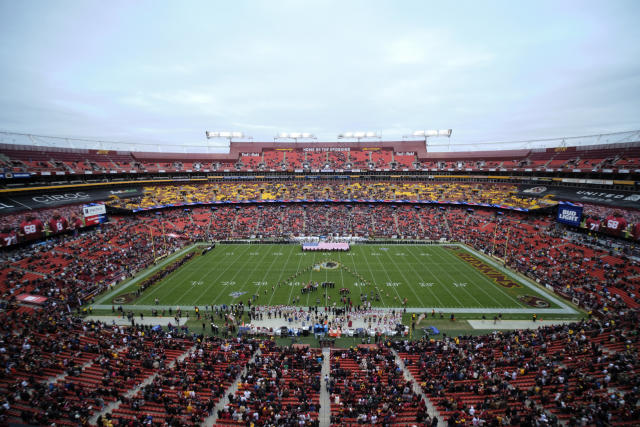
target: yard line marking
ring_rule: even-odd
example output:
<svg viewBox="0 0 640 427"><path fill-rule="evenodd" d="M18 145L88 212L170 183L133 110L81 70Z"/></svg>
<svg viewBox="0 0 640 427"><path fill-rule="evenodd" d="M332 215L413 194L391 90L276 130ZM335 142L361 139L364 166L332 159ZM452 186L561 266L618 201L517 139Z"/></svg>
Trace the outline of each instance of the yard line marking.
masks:
<svg viewBox="0 0 640 427"><path fill-rule="evenodd" d="M329 307L328 300L328 295L327 288L325 288L325 307ZM329 270L325 269L325 282L328 282L328 271Z"/></svg>
<svg viewBox="0 0 640 427"><path fill-rule="evenodd" d="M465 307L466 305L461 302L449 289L447 285L446 285L435 275L431 269L427 270L427 272L433 277L435 282L439 283L444 290L454 299L456 300L460 307ZM434 295L440 304L442 305L442 303L436 295L434 292ZM417 256L413 255L416 260L418 260ZM436 251L433 252L437 252L437 249Z"/></svg>
<svg viewBox="0 0 640 427"><path fill-rule="evenodd" d="M250 246L247 244L247 248L241 256L235 257L234 261L230 263L225 269L221 271L211 283L206 288L202 293L203 297L208 295L210 290L226 272L228 270L242 259L243 256L250 250ZM216 262L215 265L222 261L222 254L214 253ZM204 270L206 275L208 275L213 267L212 265L207 265ZM222 247L227 247L232 249L238 246L238 250L240 245L232 245L227 246L222 244ZM225 248L225 255L228 251ZM214 305L212 304L204 304L207 305Z"/></svg>
<svg viewBox="0 0 640 427"><path fill-rule="evenodd" d="M223 277L224 273L241 259L244 257L245 261L242 265L243 268L253 257L245 257L246 253L251 250L251 245L246 245L247 249L243 252L241 256L238 256L234 262L233 262L219 274L216 277L202 294L203 297L208 297L208 293L211 288L216 286L219 279ZM209 305L213 306L223 294L223 290L219 290L215 298L209 303L205 302L205 305ZM234 280L238 273L241 269L237 269L236 272L229 280Z"/></svg>
<svg viewBox="0 0 640 427"><path fill-rule="evenodd" d="M182 266L168 275L162 278L159 282L152 286L152 289L148 292L143 293L139 299L133 302L142 305L146 302L150 304L152 303L151 297L163 289L168 281L172 278L178 277L185 273L185 278L180 280L185 283L189 283L192 277L197 276L200 271L200 269L196 267L200 260L199 256L195 256L195 258L187 262L187 264ZM177 293L184 292L182 286L177 286L176 288L164 296L166 298L171 301L175 301L173 296ZM196 264L189 265L192 262Z"/></svg>
<svg viewBox="0 0 640 427"><path fill-rule="evenodd" d="M461 287L467 295L468 295L476 301L478 307L484 307L484 304L483 304L472 294L468 291L466 287ZM447 275L451 280L452 278L452 283L456 283L456 281L450 273L448 269L442 269L442 270L446 276ZM437 253L442 251L436 251L436 256L441 259L445 258L441 255L442 254ZM446 248L441 250L446 251ZM447 289L448 291L448 286L445 286ZM494 301L496 300L493 297Z"/></svg>
<svg viewBox="0 0 640 427"><path fill-rule="evenodd" d="M204 291L200 288L196 289L196 287L191 287L191 289L186 290L181 286L176 286L174 290L166 296L170 296L175 305L181 305L177 303L185 298L191 291L198 290L202 295L206 295L211 285L208 285ZM200 268L194 268L194 271L186 277L189 279L197 273L200 281L211 270L207 263ZM212 253L215 260L219 259L223 254L227 254L228 250L226 248L220 252ZM173 295L180 294L182 295L176 299ZM227 267L231 269L231 265L238 261L236 260ZM195 302L198 303L200 302L200 298L197 298ZM185 279L184 283L188 283L190 281ZM210 254L205 254L204 257L208 256Z"/></svg>
<svg viewBox="0 0 640 427"><path fill-rule="evenodd" d="M307 277L308 281L311 282L312 280L313 268L308 272ZM311 296L311 292L307 292L307 298L306 303L307 301L307 306L310 307L309 300L309 299ZM313 258L311 264L313 266L315 266L315 259L317 252L313 252ZM319 297L316 298L319 299Z"/></svg>
<svg viewBox="0 0 640 427"><path fill-rule="evenodd" d="M398 298L399 303L402 304L402 298L400 295L397 290L397 287L393 286L392 288L393 288ZM389 275L387 270L385 268L385 275L387 276L388 282L393 282L393 281ZM384 267L384 266L382 263L381 257L377 257L379 263Z"/></svg>
<svg viewBox="0 0 640 427"><path fill-rule="evenodd" d="M404 274L401 267L396 263L389 253L385 254L392 262L400 274L403 278L406 284L417 298L420 304L420 306L424 306L424 303L417 293L415 291L412 285L405 275Z"/></svg>
<svg viewBox="0 0 640 427"><path fill-rule="evenodd" d="M261 267L264 259L267 258L267 250L269 250L269 247L274 245L266 245L265 255L260 261L255 264L254 268L251 272L251 274L247 276L246 284L241 287L240 291L243 291L246 286L252 286L249 284L254 282L253 277L257 270L259 265ZM266 282L268 287L268 274L271 270L279 258L278 256L273 256L273 260L270 264L262 278L259 282ZM260 295L260 291L263 285L259 285L257 291L248 296L252 298L253 294L258 294L258 300ZM291 251L287 260L290 258ZM273 254L273 252L270 253Z"/></svg>
<svg viewBox="0 0 640 427"><path fill-rule="evenodd" d="M243 263L242 268L238 269L235 273L230 279L230 281L235 281L236 276L241 272L245 272L245 266L250 262L254 261L253 257L249 256L250 257L246 257L246 261ZM255 264L261 264L262 262L266 257L268 253L265 250L265 253L263 257ZM220 291L217 296L213 302L215 303L218 299L221 295L222 297L224 292ZM243 255L244 255L250 250L253 245L248 244L250 245L246 245L250 248L244 252ZM254 265L254 270L251 272L255 271L255 266ZM238 257L242 259L242 256ZM229 303L233 303L235 302L231 302Z"/></svg>
<svg viewBox="0 0 640 427"><path fill-rule="evenodd" d="M126 290L150 275L163 268L179 257L185 254L192 249L197 248L198 244L193 244L193 245L180 249L171 254L157 265L151 266L136 273L134 277L125 280L117 285L114 289L103 294L96 302L96 304L101 304L110 298L112 298L117 294L124 290Z"/></svg>
<svg viewBox="0 0 640 427"><path fill-rule="evenodd" d="M270 306L274 295L278 292L278 285L282 278L283 273L284 275L285 268L281 268L280 274L277 281L276 281L274 286L274 290L271 294L268 303L267 301L267 306ZM288 268L290 258L293 253L295 249L293 247L290 252L284 265ZM303 257L301 255L299 262L300 263ZM299 269L299 264L298 267Z"/></svg>
<svg viewBox="0 0 640 427"><path fill-rule="evenodd" d="M433 291L429 288L427 288L427 292L429 292L434 298L437 301L440 306L445 306L442 302L438 297L437 293ZM416 264L420 265L421 261L420 260L413 251L412 249L409 249L410 254L419 262ZM411 269L415 272L418 277L422 276L420 272L419 272L414 268L414 264L410 263L409 265ZM434 276L435 283L439 285L444 286L441 282L439 282L435 276L429 272L432 276ZM426 248L421 249L425 251Z"/></svg>
<svg viewBox="0 0 640 427"><path fill-rule="evenodd" d="M340 264L339 268L342 284L341 288L346 286L345 282L343 269L344 263L342 259L342 257L340 253L338 253L338 259Z"/></svg>
<svg viewBox="0 0 640 427"><path fill-rule="evenodd" d="M480 275L483 280L499 290L500 292L508 298L508 300L514 301L518 306L525 307L525 305L521 303L518 299L513 297L507 293L498 285L494 283L490 280L484 274L480 273ZM508 307L509 305L497 300L490 294L481 286L477 287L488 296L495 302L497 303L499 307ZM471 270L477 273L468 263L464 262L466 269ZM456 256L445 250L445 253L452 258L456 258Z"/></svg>
<svg viewBox="0 0 640 427"><path fill-rule="evenodd" d="M381 302L385 305L383 306L388 307L383 297L383 292L379 289L377 284L375 280L375 273L374 275L371 269L371 266L366 255L363 255L363 259L364 259L366 263L372 278L372 282L376 290L380 296ZM361 253L362 252L364 252L364 246L363 245ZM355 263L355 259L354 262L354 268L356 267Z"/></svg>
<svg viewBox="0 0 640 427"><path fill-rule="evenodd" d="M293 286L289 284L290 290L289 295L287 300L285 304L283 305L288 305L291 300L291 295L293 290ZM300 267L302 260L304 257L300 256L299 259L298 264L296 269L296 273L300 272ZM267 305L271 305L271 300L274 296L272 295ZM282 276L282 272L278 281L279 283ZM315 252L314 254L314 261L315 259Z"/></svg>

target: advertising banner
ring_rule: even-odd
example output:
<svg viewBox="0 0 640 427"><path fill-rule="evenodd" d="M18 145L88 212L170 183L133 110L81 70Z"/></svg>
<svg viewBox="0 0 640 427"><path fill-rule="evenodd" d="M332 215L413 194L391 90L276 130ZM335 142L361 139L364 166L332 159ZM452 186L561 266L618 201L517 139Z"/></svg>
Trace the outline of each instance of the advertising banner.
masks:
<svg viewBox="0 0 640 427"><path fill-rule="evenodd" d="M105 200L114 197L122 198L122 199L140 196L143 194L143 189L141 188L101 189L90 189L82 190L74 189L24 195L0 196L0 214L12 213L21 211L48 208L80 203L87 203Z"/></svg>
<svg viewBox="0 0 640 427"><path fill-rule="evenodd" d="M565 204L563 203L558 205L557 220L559 222L573 226L579 226L581 221L582 215L583 207L581 206L570 204Z"/></svg>
<svg viewBox="0 0 640 427"><path fill-rule="evenodd" d="M636 192L616 190L590 190L578 188L571 188L557 187L542 185L522 185L519 189L519 195L530 197L543 197L547 196L557 200L567 200L576 202L600 204L635 209L640 209L640 192Z"/></svg>

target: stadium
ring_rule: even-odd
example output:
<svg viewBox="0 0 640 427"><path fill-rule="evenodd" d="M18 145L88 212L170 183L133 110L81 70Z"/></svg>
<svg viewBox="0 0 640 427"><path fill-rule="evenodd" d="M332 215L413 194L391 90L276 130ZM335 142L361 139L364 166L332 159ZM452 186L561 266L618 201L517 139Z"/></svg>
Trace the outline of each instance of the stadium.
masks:
<svg viewBox="0 0 640 427"><path fill-rule="evenodd" d="M97 426L101 427L266 426L633 426L640 421L640 122L637 5L633 2L598 3L516 2L353 2L311 1L193 2L0 2L3 44L0 48L0 410L0 426Z"/></svg>
<svg viewBox="0 0 640 427"><path fill-rule="evenodd" d="M640 270L636 261L639 221L634 177L640 164L640 142L525 149L430 154L425 140L405 142L268 143L230 142L229 154L165 153L2 145L4 168L2 200L4 331L20 331L20 335L5 334L5 393L29 389L51 403L44 412L16 400L4 416L30 423L78 424L78 417L93 423L104 415L120 424L152 417L153 423L200 424L212 416L219 425L245 424L256 410L267 424L308 417L304 422L319 422L321 390L329 395L331 424L357 423L374 407L387 422L411 425L436 417L461 419L475 409L488 423L508 417L513 425L542 410L564 422L579 412L589 413L588 396L608 405L634 391L637 383L637 282ZM358 403L361 387L380 387L383 396L405 389L398 400ZM637 412L626 404L609 413L615 424L633 424ZM270 371L287 391L274 395L262 378ZM474 362L451 376L451 363L466 363ZM636 139L639 132L598 137ZM404 373L388 368L396 363L406 367ZM225 410L216 409L227 395Z"/></svg>

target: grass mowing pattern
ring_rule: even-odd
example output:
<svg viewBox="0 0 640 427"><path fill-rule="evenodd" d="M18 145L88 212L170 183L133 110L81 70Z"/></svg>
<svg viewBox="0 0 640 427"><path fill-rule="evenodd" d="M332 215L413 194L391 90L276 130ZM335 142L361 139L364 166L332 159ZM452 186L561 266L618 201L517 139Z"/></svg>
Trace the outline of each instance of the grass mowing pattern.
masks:
<svg viewBox="0 0 640 427"><path fill-rule="evenodd" d="M378 307L400 307L406 297L408 307L515 309L528 309L532 308L518 299L518 295L538 295L525 286L509 288L497 285L492 279L458 257L453 250L438 245L352 245L350 252L303 252L298 245L271 245L223 244L202 256L198 256L153 286L130 304L141 305L153 305L156 297L161 305L184 305L203 306L246 302L253 294L259 295L254 304L265 305L283 305L295 303L304 306L340 304L339 288L348 288L354 305L360 303L360 293L380 296L380 301L372 303ZM335 288L302 294L300 288L310 281L336 283ZM546 298L552 309L559 306Z"/></svg>

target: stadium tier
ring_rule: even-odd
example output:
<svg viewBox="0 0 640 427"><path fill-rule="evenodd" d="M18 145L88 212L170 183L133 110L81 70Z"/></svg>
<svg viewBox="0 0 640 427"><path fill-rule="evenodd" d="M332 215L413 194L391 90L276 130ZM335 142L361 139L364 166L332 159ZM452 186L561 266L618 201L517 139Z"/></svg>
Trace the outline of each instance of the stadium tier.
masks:
<svg viewBox="0 0 640 427"><path fill-rule="evenodd" d="M132 174L184 173L285 171L290 172L350 171L354 172L377 171L455 171L462 172L481 171L560 172L583 173L589 172L630 173L640 171L640 146L635 142L610 146L600 145L530 149L459 152L429 152L424 141L397 141L389 142L314 143L310 144L267 142L261 143L231 142L228 153L165 153L126 151L71 149L0 144L0 165L7 176L22 176L26 174L38 176L96 175L125 173Z"/></svg>
<svg viewBox="0 0 640 427"><path fill-rule="evenodd" d="M637 332L640 312L640 213L634 178L640 155L637 144L458 153L429 153L423 141L297 144L232 142L228 154L185 154L0 146L3 171L0 201L0 293L0 425L118 426L249 425L377 425L434 426L437 420L453 425L635 425L640 417L640 337ZM392 171L421 172L412 177L362 173ZM131 178L133 173L165 180L156 182ZM54 179L106 175L104 180ZM516 173L541 171L546 179ZM255 171L278 171L277 176L257 175ZM432 171L455 172L444 179ZM578 174L579 180L562 175L564 171Z"/></svg>
<svg viewBox="0 0 640 427"><path fill-rule="evenodd" d="M412 201L494 206L503 208L528 210L551 206L556 203L547 197L537 198L518 195L518 187L514 185L451 183L400 183L380 181L353 182L347 183L331 181L310 181L288 180L277 182L228 182L223 184L169 185L145 187L143 196L121 200L117 199L109 201L111 206L133 210L149 209L168 206L199 204L209 204L213 202L287 202L291 201L306 202L377 202Z"/></svg>

